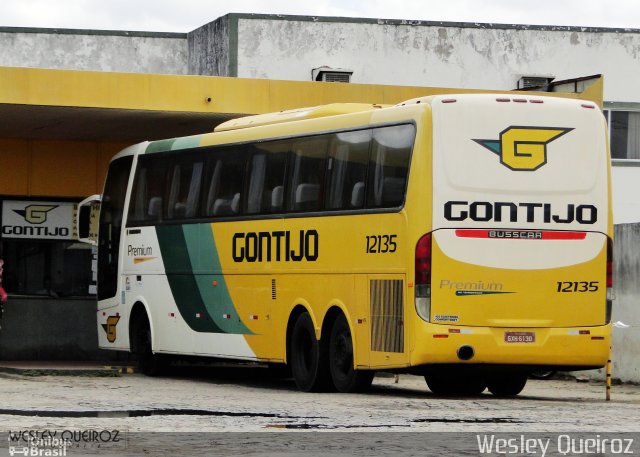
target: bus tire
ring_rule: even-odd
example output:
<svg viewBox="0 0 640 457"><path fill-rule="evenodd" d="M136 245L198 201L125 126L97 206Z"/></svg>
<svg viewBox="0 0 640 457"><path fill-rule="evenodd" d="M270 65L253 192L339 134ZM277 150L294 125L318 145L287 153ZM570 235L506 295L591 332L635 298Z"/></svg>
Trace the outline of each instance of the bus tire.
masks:
<svg viewBox="0 0 640 457"><path fill-rule="evenodd" d="M144 313L136 320L134 333L135 337L135 349L140 372L148 376L158 376L164 371L165 365L164 360L161 355L152 353L152 340L149 322L147 317Z"/></svg>
<svg viewBox="0 0 640 457"><path fill-rule="evenodd" d="M337 391L345 393L356 392L367 390L371 386L375 371L370 371L356 370L354 367L353 348L353 342L351 332L347 320L343 314L339 314L333 323L330 335L329 346L329 364L332 381Z"/></svg>
<svg viewBox="0 0 640 457"><path fill-rule="evenodd" d="M487 386L489 390L494 396L501 397L509 397L518 395L525 387L527 380L527 374L502 374L487 380Z"/></svg>
<svg viewBox="0 0 640 457"><path fill-rule="evenodd" d="M479 396L487 387L483 378L475 376L462 377L459 375L426 375L425 380L432 393L443 396Z"/></svg>
<svg viewBox="0 0 640 457"><path fill-rule="evenodd" d="M299 390L306 392L313 392L326 390L329 386L328 377L328 357L326 344L317 340L314 327L313 322L308 312L304 312L298 316L291 334L291 342L290 346L291 358L291 369L294 380Z"/></svg>

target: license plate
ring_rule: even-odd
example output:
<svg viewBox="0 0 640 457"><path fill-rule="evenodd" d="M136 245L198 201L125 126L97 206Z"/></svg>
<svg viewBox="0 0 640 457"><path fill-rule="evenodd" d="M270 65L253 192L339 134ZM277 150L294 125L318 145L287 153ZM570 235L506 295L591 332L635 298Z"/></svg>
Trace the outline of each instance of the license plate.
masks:
<svg viewBox="0 0 640 457"><path fill-rule="evenodd" d="M505 332L504 341L508 343L535 343L535 332Z"/></svg>

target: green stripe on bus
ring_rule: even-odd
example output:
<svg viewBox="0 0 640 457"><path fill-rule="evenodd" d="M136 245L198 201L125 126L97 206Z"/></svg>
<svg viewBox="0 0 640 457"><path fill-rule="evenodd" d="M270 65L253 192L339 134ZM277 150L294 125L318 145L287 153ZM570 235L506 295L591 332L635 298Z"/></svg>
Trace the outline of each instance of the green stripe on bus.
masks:
<svg viewBox="0 0 640 457"><path fill-rule="evenodd" d="M188 137L168 139L151 142L146 148L145 153L150 153L163 152L184 149L189 149L197 147L200 145L201 135L197 135Z"/></svg>
<svg viewBox="0 0 640 457"><path fill-rule="evenodd" d="M166 140L163 140L151 142L146 148L145 153L151 153L169 151L171 150L174 143L176 139L170 139Z"/></svg>
<svg viewBox="0 0 640 457"><path fill-rule="evenodd" d="M230 296L226 282L224 278L210 224L183 225L183 231L195 279L199 289L200 295L208 312L212 317L217 326L227 333L244 334L253 334L250 330L243 324ZM211 274L211 272L218 272L221 274Z"/></svg>
<svg viewBox="0 0 640 457"><path fill-rule="evenodd" d="M177 225L157 226L156 231L168 281L176 304L181 315L190 328L198 332L248 334L253 334L242 322L233 304L221 268L210 225L206 224L195 224L191 225Z"/></svg>
<svg viewBox="0 0 640 457"><path fill-rule="evenodd" d="M177 138L172 146L172 150L197 148L196 147L200 146L201 135L197 135L188 137L181 138Z"/></svg>
<svg viewBox="0 0 640 457"><path fill-rule="evenodd" d="M182 226L178 225L168 225L166 226L156 226L156 232L168 282L175 302L182 317L189 327L195 331L200 332L223 333L224 331L216 324L204 305L197 283L192 270Z"/></svg>

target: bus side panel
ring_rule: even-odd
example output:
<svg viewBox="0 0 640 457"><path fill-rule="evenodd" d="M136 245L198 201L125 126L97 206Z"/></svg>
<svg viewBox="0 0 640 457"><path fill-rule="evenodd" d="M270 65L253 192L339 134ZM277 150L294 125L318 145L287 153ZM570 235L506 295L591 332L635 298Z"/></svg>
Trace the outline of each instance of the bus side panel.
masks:
<svg viewBox="0 0 640 457"><path fill-rule="evenodd" d="M368 368L374 357L378 357L378 366L405 366L409 356L390 351L372 351L371 314L371 273L396 284L396 288L406 286L403 258L410 243L406 240L405 215L401 212L382 214L276 219L221 223L212 225L220 261L233 303L242 319L254 333L246 334L245 338L259 359L285 360L287 326L292 312L298 306L302 306L310 313L315 323L318 339L321 334L327 312L333 307L340 309L349 321L355 342L355 365ZM404 320L398 319L398 325L404 326ZM402 308L404 314L404 301L400 301ZM258 318L247 320L253 315Z"/></svg>

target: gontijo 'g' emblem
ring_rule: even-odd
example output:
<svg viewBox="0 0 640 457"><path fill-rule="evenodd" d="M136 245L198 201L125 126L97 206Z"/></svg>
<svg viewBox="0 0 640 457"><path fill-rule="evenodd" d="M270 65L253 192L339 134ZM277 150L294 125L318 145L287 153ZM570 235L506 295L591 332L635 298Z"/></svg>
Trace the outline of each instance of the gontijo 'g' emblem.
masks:
<svg viewBox="0 0 640 457"><path fill-rule="evenodd" d="M499 140L474 139L474 141L500 156L500 162L510 169L518 171L535 171L547 162L547 144L574 129L572 128L545 127L511 126L501 132Z"/></svg>
<svg viewBox="0 0 640 457"><path fill-rule="evenodd" d="M111 343L115 342L117 334L116 331L116 326L120 319L121 318L117 315L113 316L109 316L107 319L106 324L102 324L102 328L104 329L106 333L107 341Z"/></svg>
<svg viewBox="0 0 640 457"><path fill-rule="evenodd" d="M21 210L12 210L16 213L23 217L28 223L33 224L41 224L47 221L47 213L52 210L58 207L58 205L30 205Z"/></svg>

